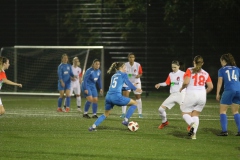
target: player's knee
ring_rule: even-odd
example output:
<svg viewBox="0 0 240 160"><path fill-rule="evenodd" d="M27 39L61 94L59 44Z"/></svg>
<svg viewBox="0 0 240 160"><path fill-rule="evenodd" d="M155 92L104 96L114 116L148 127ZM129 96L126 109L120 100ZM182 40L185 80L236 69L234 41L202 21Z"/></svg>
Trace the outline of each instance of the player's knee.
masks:
<svg viewBox="0 0 240 160"><path fill-rule="evenodd" d="M159 110L159 113L163 113L165 110L165 108L161 106L160 106L158 110Z"/></svg>

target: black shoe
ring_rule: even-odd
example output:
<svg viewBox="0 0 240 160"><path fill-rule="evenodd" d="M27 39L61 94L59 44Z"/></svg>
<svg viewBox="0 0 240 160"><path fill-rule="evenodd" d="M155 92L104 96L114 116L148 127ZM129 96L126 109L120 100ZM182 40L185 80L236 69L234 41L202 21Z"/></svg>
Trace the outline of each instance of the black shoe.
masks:
<svg viewBox="0 0 240 160"><path fill-rule="evenodd" d="M97 115L93 115L92 118L98 118L98 116Z"/></svg>
<svg viewBox="0 0 240 160"><path fill-rule="evenodd" d="M64 105L64 109L66 110L66 105Z"/></svg>
<svg viewBox="0 0 240 160"><path fill-rule="evenodd" d="M239 132L234 136L240 136L240 132Z"/></svg>
<svg viewBox="0 0 240 160"><path fill-rule="evenodd" d="M87 114L83 114L83 118L91 119L89 118L91 117Z"/></svg>
<svg viewBox="0 0 240 160"><path fill-rule="evenodd" d="M228 136L228 132L221 132L221 133L216 136Z"/></svg>

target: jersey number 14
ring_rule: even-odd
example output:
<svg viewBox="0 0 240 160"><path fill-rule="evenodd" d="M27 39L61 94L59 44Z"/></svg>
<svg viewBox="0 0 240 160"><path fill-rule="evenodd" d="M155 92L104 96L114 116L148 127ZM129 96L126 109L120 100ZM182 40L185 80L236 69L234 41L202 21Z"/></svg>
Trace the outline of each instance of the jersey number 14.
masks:
<svg viewBox="0 0 240 160"><path fill-rule="evenodd" d="M232 71L230 74L230 70L225 70L227 71L225 73L227 74L228 78L229 81L233 80L237 81L237 75L235 74L235 70L231 70Z"/></svg>

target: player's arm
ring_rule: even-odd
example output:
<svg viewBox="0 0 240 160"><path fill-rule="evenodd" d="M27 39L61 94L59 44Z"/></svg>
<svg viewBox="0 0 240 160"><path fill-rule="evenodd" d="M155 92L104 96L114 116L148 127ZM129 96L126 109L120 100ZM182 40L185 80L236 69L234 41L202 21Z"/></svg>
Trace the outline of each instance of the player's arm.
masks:
<svg viewBox="0 0 240 160"><path fill-rule="evenodd" d="M216 100L219 101L220 99L220 93L222 86L223 82L223 78L222 77L218 77L217 86L216 96Z"/></svg>
<svg viewBox="0 0 240 160"><path fill-rule="evenodd" d="M181 89L180 87L180 92L187 87L190 82L191 72L188 68L184 75L184 79Z"/></svg>
<svg viewBox="0 0 240 160"><path fill-rule="evenodd" d="M160 88L160 86L164 87L168 85L170 85L171 81L169 74L165 82L159 83L155 85L155 88L158 89Z"/></svg>
<svg viewBox="0 0 240 160"><path fill-rule="evenodd" d="M6 78L1 79L3 80L3 82L9 85L14 85L15 86L22 87L22 84L16 83L11 81Z"/></svg>
<svg viewBox="0 0 240 160"><path fill-rule="evenodd" d="M66 86L65 85L63 81L62 68L60 65L58 68L58 77L62 87Z"/></svg>
<svg viewBox="0 0 240 160"><path fill-rule="evenodd" d="M102 84L101 75L100 73L98 80L97 79L98 86L100 90L100 94L103 94Z"/></svg>
<svg viewBox="0 0 240 160"><path fill-rule="evenodd" d="M211 79L209 75L208 76L208 77L206 81L207 88L206 89L206 93L207 93L211 92L213 88L213 84Z"/></svg>
<svg viewBox="0 0 240 160"><path fill-rule="evenodd" d="M142 73L143 73L141 65L140 64L138 71L139 69L138 75L136 75L136 78L138 78L142 77Z"/></svg>
<svg viewBox="0 0 240 160"><path fill-rule="evenodd" d="M137 92L142 93L142 90L140 88L136 88L129 80L127 76L127 74L125 74L123 78L124 79L124 83L131 89Z"/></svg>

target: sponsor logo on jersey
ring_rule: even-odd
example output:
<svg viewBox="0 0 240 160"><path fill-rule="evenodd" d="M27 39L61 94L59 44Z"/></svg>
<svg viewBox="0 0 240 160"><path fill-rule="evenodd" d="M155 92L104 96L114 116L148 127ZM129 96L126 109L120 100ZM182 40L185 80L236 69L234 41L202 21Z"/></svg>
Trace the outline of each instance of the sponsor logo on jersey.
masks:
<svg viewBox="0 0 240 160"><path fill-rule="evenodd" d="M64 74L68 74L68 71L64 71Z"/></svg>
<svg viewBox="0 0 240 160"><path fill-rule="evenodd" d="M94 78L94 81L97 81L98 79L99 78Z"/></svg>

